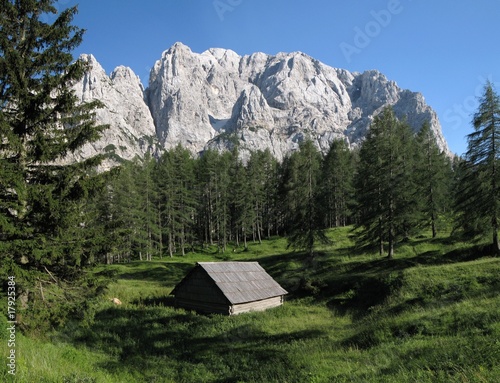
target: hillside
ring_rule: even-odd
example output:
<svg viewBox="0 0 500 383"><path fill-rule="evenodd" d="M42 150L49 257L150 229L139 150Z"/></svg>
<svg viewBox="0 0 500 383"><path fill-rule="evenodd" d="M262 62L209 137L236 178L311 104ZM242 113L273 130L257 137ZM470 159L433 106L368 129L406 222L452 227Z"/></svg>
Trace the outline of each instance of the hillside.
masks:
<svg viewBox="0 0 500 383"><path fill-rule="evenodd" d="M329 231L335 246L321 249L313 263L305 263L303 254L287 251L285 239L265 240L262 245L250 244L248 252L230 251L220 256L211 248L181 257L100 267L99 275L113 275L114 280L104 297L93 303L94 319L81 323L69 324L61 331L33 341L18 334L18 374L15 380L8 380L3 365L0 375L4 381L39 382L382 382L494 382L500 380L500 304L498 275L500 271L500 259L481 256L481 247L439 238L433 240L421 237L399 245L397 258L391 261L374 255L370 250L353 249L350 227ZM245 314L237 317L205 316L171 307L172 300L168 295L174 286L196 262L222 259L257 261L290 292L285 306L262 313ZM124 304L115 307L109 299L117 296ZM7 327L2 316L2 332Z"/></svg>

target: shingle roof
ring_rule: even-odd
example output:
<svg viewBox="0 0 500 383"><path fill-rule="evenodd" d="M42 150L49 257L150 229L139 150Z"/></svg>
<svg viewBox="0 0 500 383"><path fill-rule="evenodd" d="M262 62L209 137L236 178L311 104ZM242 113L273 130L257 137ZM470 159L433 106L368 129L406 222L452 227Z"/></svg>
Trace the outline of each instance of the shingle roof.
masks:
<svg viewBox="0 0 500 383"><path fill-rule="evenodd" d="M231 304L237 304L255 301L283 295L287 294L287 291L280 286L257 262L198 262L196 267L201 267L215 283Z"/></svg>

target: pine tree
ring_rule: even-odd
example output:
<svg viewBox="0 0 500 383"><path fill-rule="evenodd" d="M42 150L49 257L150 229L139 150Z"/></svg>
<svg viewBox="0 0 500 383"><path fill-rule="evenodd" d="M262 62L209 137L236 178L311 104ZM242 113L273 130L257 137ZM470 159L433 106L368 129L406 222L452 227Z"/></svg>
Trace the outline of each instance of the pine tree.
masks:
<svg viewBox="0 0 500 383"><path fill-rule="evenodd" d="M473 120L474 132L467 136L468 148L463 162L461 171L462 177L460 185L459 197L457 203L458 223L469 237L477 237L491 232L493 253L500 254L500 245L498 234L500 218L500 99L489 82L485 87L484 93L480 100L479 110L474 114Z"/></svg>
<svg viewBox="0 0 500 383"><path fill-rule="evenodd" d="M117 177L111 180L104 196L105 199L103 208L107 211L106 215L108 220L106 225L109 229L109 236L115 240L108 249L107 256L108 256L107 263L119 262L126 260L139 259L146 242L144 238L143 223L143 194L137 182L137 176L141 171L141 165L137 159L134 160L125 162L120 166Z"/></svg>
<svg viewBox="0 0 500 383"><path fill-rule="evenodd" d="M135 253L139 255L139 259L151 261L154 254L157 253L158 246L157 242L159 235L159 230L157 220L157 200L158 198L156 185L153 180L153 169L156 161L147 152L143 160L135 159L131 164L131 189L129 197L131 199L132 207L131 211L134 215L134 220L130 221L134 235L135 242L134 245Z"/></svg>

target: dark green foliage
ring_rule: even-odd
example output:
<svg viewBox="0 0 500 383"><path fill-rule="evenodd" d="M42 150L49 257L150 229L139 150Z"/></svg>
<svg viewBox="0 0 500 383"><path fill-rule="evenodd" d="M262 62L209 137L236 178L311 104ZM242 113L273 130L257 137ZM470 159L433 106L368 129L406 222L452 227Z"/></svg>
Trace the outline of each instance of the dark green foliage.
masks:
<svg viewBox="0 0 500 383"><path fill-rule="evenodd" d="M185 249L188 243L192 243L194 239L194 221L196 205L196 196L195 163L188 150L178 146L172 150L164 153L156 165L154 182L158 192L157 200L158 212L158 217L161 239L160 243L166 243L168 248L169 255L172 256L178 246L183 256L185 253Z"/></svg>
<svg viewBox="0 0 500 383"><path fill-rule="evenodd" d="M107 263L126 261L143 258L149 260L159 252L159 237L157 195L156 185L153 181L153 169L155 162L147 155L142 162L136 159L130 162L124 162L117 172L117 176L110 180L107 188L97 202L102 230L106 234L107 238L104 255Z"/></svg>
<svg viewBox="0 0 500 383"><path fill-rule="evenodd" d="M250 190L250 194L253 207L253 215L254 219L253 226L253 230L260 244L262 238L265 234L268 238L272 233L276 231L277 222L276 222L278 211L276 194L277 190L277 185L278 163L272 156L268 149L265 151L258 151L251 153L247 166L248 176L247 180Z"/></svg>
<svg viewBox="0 0 500 383"><path fill-rule="evenodd" d="M0 254L3 277L6 273L19 276L19 291L31 292L30 300L44 299L43 285L77 281L81 275L82 268L92 262L93 254L88 245L89 238L85 229L88 222L84 202L97 193L103 184L93 171L101 161L102 157L93 157L79 163L64 165L62 161L66 155L97 139L105 126L96 126L94 122L94 109L102 105L96 102L80 104L69 86L82 77L86 68L82 61L73 62L71 51L82 42L83 29L70 25L77 9L71 8L61 12L52 25L44 22L44 14L57 14L53 0L34 1L26 0L21 1L1 0L0 6Z"/></svg>
<svg viewBox="0 0 500 383"><path fill-rule="evenodd" d="M230 187L231 191L230 200L230 207L232 224L236 246L239 247L241 239L243 241L244 249L248 249L247 238L253 234L253 225L255 221L255 215L252 192L249 177L248 170L238 158L238 153L234 150L232 158L232 162L230 172Z"/></svg>
<svg viewBox="0 0 500 383"><path fill-rule="evenodd" d="M445 155L437 146L436 139L431 130L429 123L424 123L416 138L417 142L416 176L417 192L415 198L419 199L423 226L430 226L433 238L437 237L438 224L441 217L450 211L451 207L452 183L452 165L449 159Z"/></svg>
<svg viewBox="0 0 500 383"><path fill-rule="evenodd" d="M334 227L345 226L350 223L351 209L353 205L354 195L354 187L353 183L355 168L354 155L349 148L346 141L336 140L332 142L329 152L323 160L322 165L320 184L321 201L325 227Z"/></svg>
<svg viewBox="0 0 500 383"><path fill-rule="evenodd" d="M269 151L254 151L243 161L237 148L227 154L208 149L200 158L192 158L187 151L179 146L166 152L154 165L154 171L135 165L137 173L124 181L127 172L123 169L120 181L123 185L115 188L118 195L123 194L123 204L119 198L114 198L117 206L124 205L123 214L115 214L115 218L132 226L121 242L128 241L138 235L145 244L150 243L160 257L166 248L170 257L178 252L183 254L199 245L217 245L218 252L225 252L229 243L248 249L248 239L261 244L262 238L274 235L286 235L292 247L306 251L311 256L317 242L328 243L323 233L325 228L344 226L356 220L363 229L360 239L368 244L378 243L381 247L388 242L391 256L396 243L414 235L423 222L435 229L437 220L447 208L445 195L449 189L451 167L443 154L438 149L429 127L425 125L417 140L407 124L397 120L391 110L387 109L375 121L371 134L361 150L361 160L358 164L358 152L351 152L344 141L334 141L328 154L324 158L309 139L301 143L298 151L291 154L280 165ZM134 206L149 195L154 201L145 214L130 215L134 210L127 200ZM136 190L129 190L127 185L132 181L136 184ZM138 247L127 243L125 252ZM355 173L358 184L354 187ZM152 177L150 183L144 177ZM150 229L141 232L141 227Z"/></svg>
<svg viewBox="0 0 500 383"><path fill-rule="evenodd" d="M384 244L388 242L388 257L393 258L395 245L398 241L409 237L416 227L417 204L415 200L416 190L416 181L414 175L414 163L415 147L413 134L408 125L404 122L397 120L391 108L386 108L374 121L360 152L360 159L356 182L356 194L361 243L378 244L380 254L384 254Z"/></svg>
<svg viewBox="0 0 500 383"><path fill-rule="evenodd" d="M321 165L322 159L321 155L310 140L307 140L300 145L298 152L294 152L285 162L284 181L286 193L285 197L288 214L288 220L287 235L290 246L297 249L305 250L311 259L314 254L314 248L318 241L325 244L331 243L324 233L324 226L322 220L319 180L321 173Z"/></svg>
<svg viewBox="0 0 500 383"><path fill-rule="evenodd" d="M500 244L498 236L500 212L500 100L490 83L488 83L480 100L480 106L473 119L474 132L468 135L468 148L460 169L460 181L457 202L458 224L465 235L471 238L483 236L487 233L491 233L492 241L492 248L495 253L500 254Z"/></svg>
<svg viewBox="0 0 500 383"><path fill-rule="evenodd" d="M229 174L231 167L232 159L232 153L225 153L221 154L215 151L210 150L205 152L199 161L196 169L200 200L200 209L198 212L198 218L199 226L203 235L205 243L217 244L219 253L226 250L227 243L230 233L230 206L231 201L229 188L230 182L230 178Z"/></svg>

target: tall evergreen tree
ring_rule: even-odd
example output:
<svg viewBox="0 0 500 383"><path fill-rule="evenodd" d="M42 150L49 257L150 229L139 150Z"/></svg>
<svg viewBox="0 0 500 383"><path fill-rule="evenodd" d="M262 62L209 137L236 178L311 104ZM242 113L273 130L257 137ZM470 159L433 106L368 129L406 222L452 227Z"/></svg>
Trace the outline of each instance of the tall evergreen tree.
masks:
<svg viewBox="0 0 500 383"><path fill-rule="evenodd" d="M194 193L195 189L195 170L194 161L188 150L178 145L172 151L173 158L174 182L175 194L174 235L179 244L181 254L185 256L185 250L188 243L193 243L194 239L193 229L196 206L196 198Z"/></svg>
<svg viewBox="0 0 500 383"><path fill-rule="evenodd" d="M429 122L425 122L416 137L418 148L416 165L417 163L417 196L421 202L421 206L422 220L424 224L430 226L433 238L437 237L438 224L440 216L445 213L450 206L450 200L452 180L452 167L451 163L444 153L439 148Z"/></svg>
<svg viewBox="0 0 500 383"><path fill-rule="evenodd" d="M474 132L467 136L468 146L460 173L462 174L459 196L457 203L458 223L470 237L476 237L490 233L492 240L493 253L500 254L500 244L498 233L500 222L500 99L493 88L492 84L488 83L485 87L478 110L474 115L473 120Z"/></svg>
<svg viewBox="0 0 500 383"><path fill-rule="evenodd" d="M102 185L93 171L103 158L95 157L73 164L65 164L64 159L66 155L77 150L87 143L98 139L105 126L95 126L94 109L102 105L97 102L80 104L70 86L82 78L86 69L85 63L73 60L71 51L81 43L84 30L71 25L77 7L70 8L58 14L53 0L0 0L0 274L18 275L18 293L30 297L29 315L40 315L38 320L31 320L32 326L42 326L44 321L41 316L51 310L59 310L56 322L61 323L68 312L84 306L85 299L93 291L87 283L82 269L95 259L88 240L88 218L85 214L85 201L93 196ZM59 299L65 305L51 305L49 309L44 301L48 299L46 286L55 283L63 287L65 298L51 297L54 302ZM45 22L47 13L57 15L53 23Z"/></svg>
<svg viewBox="0 0 500 383"><path fill-rule="evenodd" d="M253 207L253 229L254 237L261 243L264 232L264 228L265 220L268 219L268 210L272 201L268 201L268 199L273 197L269 194L269 188L265 189L273 174L273 165L271 156L269 151L256 151L251 153L250 159L247 164L248 176L248 183L250 190L250 194ZM265 222L267 226L269 232L269 222Z"/></svg>
<svg viewBox="0 0 500 383"><path fill-rule="evenodd" d="M254 214L252 196L251 190L249 186L249 178L247 169L239 158L238 152L236 149L232 151L232 163L230 171L230 196L231 212L234 231L234 237L236 242L236 246L240 246L240 240L243 240L244 249L247 249L247 239L251 234L254 221Z"/></svg>
<svg viewBox="0 0 500 383"><path fill-rule="evenodd" d="M353 180L355 170L354 165L353 153L349 149L346 142L342 140L335 140L332 143L329 151L323 161L322 166L320 185L325 227L337 227L347 225L351 214L350 210L353 203L353 195L354 191Z"/></svg>
<svg viewBox="0 0 500 383"><path fill-rule="evenodd" d="M188 150L178 145L175 148L165 152L158 162L156 168L155 175L158 192L158 204L160 211L154 215L159 217L158 226L161 227L161 237L166 239L168 243L168 252L171 257L178 248L183 256L185 254L187 245L193 243L195 237L194 230L194 225L196 206L197 203L196 198L195 163Z"/></svg>
<svg viewBox="0 0 500 383"><path fill-rule="evenodd" d="M93 112L100 104L96 102L80 104L70 88L71 84L82 77L86 68L84 62L74 61L70 52L82 42L83 30L70 24L77 10L76 6L61 12L53 24L44 22L44 14L57 14L53 0L1 0L0 5L0 158L2 173L0 183L0 237L4 249L2 263L35 271L49 271L70 281L81 265L86 263L84 244L77 245L73 234L82 228L80 202L92 192L91 170L100 163L101 157L96 157L70 165L62 165L60 160L86 143L97 139L104 126L95 126Z"/></svg>
<svg viewBox="0 0 500 383"><path fill-rule="evenodd" d="M169 257L172 257L175 251L175 218L176 196L175 172L174 165L173 156L171 151L166 151L158 161L155 168L154 176L158 191L158 198L157 207L159 211L158 214L158 225L160 229L161 247L163 250L163 242L167 244Z"/></svg>
<svg viewBox="0 0 500 383"><path fill-rule="evenodd" d="M375 119L360 152L360 159L356 181L356 193L358 208L358 226L361 230L360 241L369 244L378 244L380 254L384 254L384 244L388 243L388 257L392 258L394 254L394 246L398 240L407 237L416 224L413 218L416 207L412 198L415 188L413 184L414 176L412 171L413 167L412 156L414 145L413 135L406 123L400 121L396 118L392 109L388 107Z"/></svg>
<svg viewBox="0 0 500 383"><path fill-rule="evenodd" d="M277 234L280 220L279 202L280 196L278 195L279 185L279 166L278 161L274 158L269 149L259 152L260 161L259 161L263 177L262 181L263 183L262 190L263 196L262 213L262 226L263 232L268 238L273 234Z"/></svg>
<svg viewBox="0 0 500 383"><path fill-rule="evenodd" d="M320 153L314 146L311 140L307 140L301 143L299 151L292 154L287 162L287 178L285 179L287 192L286 198L288 202L286 206L290 209L289 224L287 235L289 246L306 251L311 260L314 255L314 249L318 242L326 244L331 243L326 236L322 223L319 202L319 189L318 185L322 158Z"/></svg>

